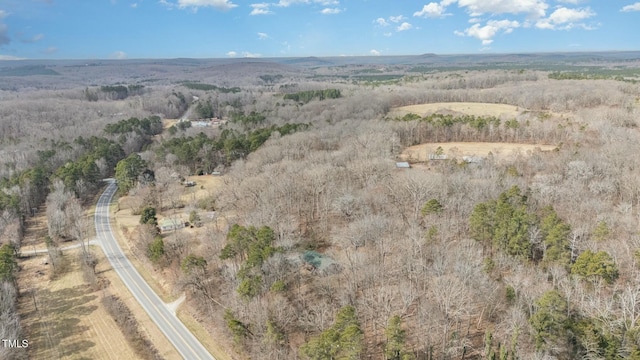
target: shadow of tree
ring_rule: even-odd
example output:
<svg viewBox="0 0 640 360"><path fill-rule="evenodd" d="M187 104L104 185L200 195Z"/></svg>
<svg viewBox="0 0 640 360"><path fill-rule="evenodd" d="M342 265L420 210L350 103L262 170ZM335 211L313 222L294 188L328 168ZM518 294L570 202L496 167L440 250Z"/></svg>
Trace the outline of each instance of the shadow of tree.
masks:
<svg viewBox="0 0 640 360"><path fill-rule="evenodd" d="M90 303L98 297L93 291L89 285L77 285L73 287L57 290L41 289L36 295L38 310L29 311L25 316L27 321L31 318L31 324L29 333L30 341L28 350L30 358L45 358L49 355L54 354L59 357L65 357L84 352L95 346L94 342L82 339L82 335L89 331L90 327L82 324L81 320L95 311L99 306Z"/></svg>

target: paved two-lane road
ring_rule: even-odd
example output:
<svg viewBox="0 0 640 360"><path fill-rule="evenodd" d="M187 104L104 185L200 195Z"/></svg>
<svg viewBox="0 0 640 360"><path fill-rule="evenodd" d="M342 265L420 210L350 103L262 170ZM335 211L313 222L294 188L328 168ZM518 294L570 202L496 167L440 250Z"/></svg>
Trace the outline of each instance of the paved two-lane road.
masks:
<svg viewBox="0 0 640 360"><path fill-rule="evenodd" d="M99 198L95 213L95 224L97 241L102 247L107 258L124 283L151 318L174 346L184 359L190 360L203 359L216 360L168 308L144 280L124 254L114 236L111 227L109 216L109 206L117 189L116 182L110 178L108 187Z"/></svg>

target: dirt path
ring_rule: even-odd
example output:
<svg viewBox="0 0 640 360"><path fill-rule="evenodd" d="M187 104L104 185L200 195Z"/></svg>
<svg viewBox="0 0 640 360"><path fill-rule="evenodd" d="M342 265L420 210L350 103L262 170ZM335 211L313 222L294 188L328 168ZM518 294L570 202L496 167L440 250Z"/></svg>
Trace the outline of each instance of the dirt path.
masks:
<svg viewBox="0 0 640 360"><path fill-rule="evenodd" d="M25 231L22 243L22 248L31 248L36 247L43 248L45 245L44 239L48 234L48 228L46 214L46 205L41 205L36 211L36 215L32 217L28 216L25 221Z"/></svg>

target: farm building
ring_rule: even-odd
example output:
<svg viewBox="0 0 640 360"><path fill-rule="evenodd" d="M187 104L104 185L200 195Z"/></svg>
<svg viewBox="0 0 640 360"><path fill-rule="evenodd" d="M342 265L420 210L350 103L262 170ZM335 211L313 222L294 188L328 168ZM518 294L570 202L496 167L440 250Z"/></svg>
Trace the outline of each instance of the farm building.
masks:
<svg viewBox="0 0 640 360"><path fill-rule="evenodd" d="M409 162L396 162L396 168L400 168L405 169L411 168Z"/></svg>
<svg viewBox="0 0 640 360"><path fill-rule="evenodd" d="M158 223L159 228L162 233L173 231L184 228L185 227L185 223L183 220L175 218L167 218L160 220Z"/></svg>
<svg viewBox="0 0 640 360"><path fill-rule="evenodd" d="M445 160L448 158L446 154L429 154L428 156L429 160Z"/></svg>

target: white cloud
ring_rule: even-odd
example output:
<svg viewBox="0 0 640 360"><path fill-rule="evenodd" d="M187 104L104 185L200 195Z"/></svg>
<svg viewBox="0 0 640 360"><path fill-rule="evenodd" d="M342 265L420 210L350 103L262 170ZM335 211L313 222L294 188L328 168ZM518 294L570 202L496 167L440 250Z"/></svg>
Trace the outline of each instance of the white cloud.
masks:
<svg viewBox="0 0 640 360"><path fill-rule="evenodd" d="M390 15L389 20L394 23L398 23L403 20L406 19L403 15L399 15L397 16L391 16Z"/></svg>
<svg viewBox="0 0 640 360"><path fill-rule="evenodd" d="M447 7L441 3L432 2L423 6L422 10L416 12L412 15L416 17L432 18L443 17L447 15L445 12Z"/></svg>
<svg viewBox="0 0 640 360"><path fill-rule="evenodd" d="M281 0L275 5L278 6L283 7L287 7L293 4L300 3L309 3L309 1L307 0Z"/></svg>
<svg viewBox="0 0 640 360"><path fill-rule="evenodd" d="M269 38L268 34L260 32L258 32L257 35L258 35L258 39L262 40L267 39Z"/></svg>
<svg viewBox="0 0 640 360"><path fill-rule="evenodd" d="M576 9L571 9L564 7L560 7L553 12L548 18L541 19L536 22L536 27L542 29L548 29L555 30L559 29L564 30L570 29L577 26L588 28L588 26L578 22L587 19L596 15L590 8Z"/></svg>
<svg viewBox="0 0 640 360"><path fill-rule="evenodd" d="M4 10L0 10L0 19L2 19L6 17L7 16L7 12Z"/></svg>
<svg viewBox="0 0 640 360"><path fill-rule="evenodd" d="M381 52L377 50L373 49L369 51L369 53L374 56L380 56L381 54Z"/></svg>
<svg viewBox="0 0 640 360"><path fill-rule="evenodd" d="M230 51L226 53L226 56L229 57L235 57L237 56L237 52L233 51Z"/></svg>
<svg viewBox="0 0 640 360"><path fill-rule="evenodd" d="M224 11L229 10L238 6L228 0L178 0L178 8L192 8L196 10L201 7L210 7L214 8L218 10L222 10Z"/></svg>
<svg viewBox="0 0 640 360"><path fill-rule="evenodd" d="M404 22L396 28L396 31L401 32L399 31L404 31L409 30L413 28L413 27L414 26L407 22Z"/></svg>
<svg viewBox="0 0 640 360"><path fill-rule="evenodd" d="M32 37L28 38L24 37L21 35L19 35L20 41L24 43L34 43L39 41L43 39L44 38L44 34L37 34Z"/></svg>
<svg viewBox="0 0 640 360"><path fill-rule="evenodd" d="M247 52L246 51L242 53L242 56L246 58L257 58L262 57L262 55L258 53L255 53Z"/></svg>
<svg viewBox="0 0 640 360"><path fill-rule="evenodd" d="M288 7L295 4L309 4L313 3L318 4L325 6L339 5L339 0L279 0L279 2L273 5L283 7Z"/></svg>
<svg viewBox="0 0 640 360"><path fill-rule="evenodd" d="M621 10L623 12L627 12L640 11L640 2L636 2L636 3L629 5L624 6Z"/></svg>
<svg viewBox="0 0 640 360"><path fill-rule="evenodd" d="M499 33L511 33L516 28L520 27L520 23L518 21L502 20L489 20L485 26L481 26L477 23L466 29L462 32L458 31L455 32L456 35L474 37L482 41L482 45L488 45L493 42L493 38Z"/></svg>
<svg viewBox="0 0 640 360"><path fill-rule="evenodd" d="M113 53L109 56L112 59L119 59L117 60L125 59L127 58L127 54L125 52L121 51L117 51Z"/></svg>
<svg viewBox="0 0 640 360"><path fill-rule="evenodd" d="M493 14L503 14L507 13L512 14L526 14L531 17L536 18L543 17L545 16L548 5L544 0L458 0L458 6L467 9L471 16L478 16L486 13Z"/></svg>
<svg viewBox="0 0 640 360"><path fill-rule="evenodd" d="M379 18L375 20L375 21L378 25L383 26L385 27L391 25L383 18Z"/></svg>
<svg viewBox="0 0 640 360"><path fill-rule="evenodd" d="M136 8L140 5L137 3L132 3L130 6L130 7L135 9Z"/></svg>
<svg viewBox="0 0 640 360"><path fill-rule="evenodd" d="M42 51L45 54L52 54L57 52L59 48L51 46L49 47L48 47Z"/></svg>
<svg viewBox="0 0 640 360"><path fill-rule="evenodd" d="M321 14L327 15L334 14L338 14L342 12L342 10L338 8L323 8L325 9L321 10Z"/></svg>
<svg viewBox="0 0 640 360"><path fill-rule="evenodd" d="M256 3L258 4L253 4L249 5L254 9L250 12L250 15L263 15L274 14L272 13L274 12L269 9L270 4L266 3Z"/></svg>

